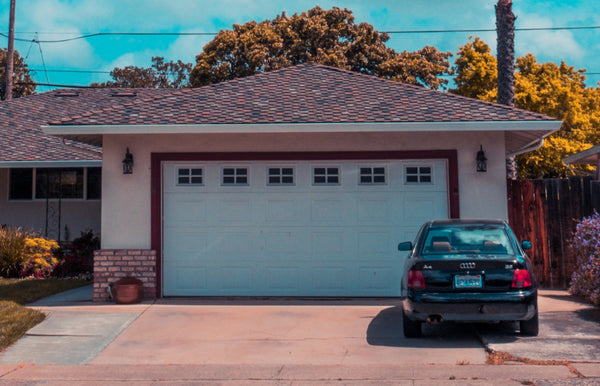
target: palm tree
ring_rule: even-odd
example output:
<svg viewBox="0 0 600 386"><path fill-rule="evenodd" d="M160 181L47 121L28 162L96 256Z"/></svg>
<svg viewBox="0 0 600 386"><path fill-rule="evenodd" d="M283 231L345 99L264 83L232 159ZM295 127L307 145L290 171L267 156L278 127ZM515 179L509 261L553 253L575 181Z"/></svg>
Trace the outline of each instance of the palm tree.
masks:
<svg viewBox="0 0 600 386"><path fill-rule="evenodd" d="M497 99L498 103L514 107L514 64L515 60L514 47L514 25L516 18L512 11L512 0L499 0L496 6L497 44L497 60L498 82L498 90ZM513 180L517 180L517 166L515 157L510 157L506 159L507 173L507 178Z"/></svg>

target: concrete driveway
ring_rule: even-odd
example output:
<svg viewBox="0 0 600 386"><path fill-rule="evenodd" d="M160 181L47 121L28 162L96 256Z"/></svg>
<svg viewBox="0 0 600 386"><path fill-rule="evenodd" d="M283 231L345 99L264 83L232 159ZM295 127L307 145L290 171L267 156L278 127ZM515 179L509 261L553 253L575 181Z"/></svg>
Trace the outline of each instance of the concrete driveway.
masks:
<svg viewBox="0 0 600 386"><path fill-rule="evenodd" d="M540 318L540 334L536 337L522 337L511 333L514 327L510 324L481 326L479 331L483 341L490 350L509 353L514 356L537 361L562 360L577 362L594 362L600 370L600 309L583 302L578 301L564 291L542 290L539 298Z"/></svg>
<svg viewBox="0 0 600 386"><path fill-rule="evenodd" d="M330 365L351 364L420 364L425 363L448 364L465 363L484 364L486 354L472 329L461 325L430 329L423 339L405 339L402 334L400 308L390 300L347 300L331 301L309 300L189 300L165 299L134 305L94 304L82 298L71 301L56 301L48 300L33 305L49 315L46 321L30 330L26 336L0 356L0 363L75 364L312 364Z"/></svg>
<svg viewBox="0 0 600 386"><path fill-rule="evenodd" d="M390 300L347 300L331 301L309 300L226 300L170 299L133 305L95 304L91 302L91 289L80 289L58 298L50 298L33 305L48 314L47 320L29 331L25 337L0 355L0 380L41 381L54 380L61 385L67 373L78 381L110 379L119 380L138 380L174 379L191 380L175 370L196 374L203 379L251 380L350 379L378 384L383 380L410 380L430 380L432 385L464 378L472 384L493 380L497 384L516 384L533 379L576 380L586 377L591 381L600 381L599 319L589 315L597 309L574 301L563 291L545 291L540 298L541 334L536 338L519 337L506 325L486 326L455 324L427 327L423 339L405 339L402 334L400 309ZM486 349L507 352L523 358L570 360L569 367L559 364L493 366L485 365ZM215 372L213 379L199 368Z"/></svg>

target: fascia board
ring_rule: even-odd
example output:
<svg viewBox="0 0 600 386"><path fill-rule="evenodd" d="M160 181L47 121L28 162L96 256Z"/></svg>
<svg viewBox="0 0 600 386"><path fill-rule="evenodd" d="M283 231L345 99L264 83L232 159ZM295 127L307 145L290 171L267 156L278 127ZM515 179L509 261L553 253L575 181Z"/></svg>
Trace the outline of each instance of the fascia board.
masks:
<svg viewBox="0 0 600 386"><path fill-rule="evenodd" d="M48 161L0 161L0 168L21 168L44 167L102 167L102 160L50 160Z"/></svg>
<svg viewBox="0 0 600 386"><path fill-rule="evenodd" d="M200 124L178 125L76 125L54 126L42 126L43 133L62 136L77 135L144 134L193 134L216 133L262 133L317 132L420 132L465 131L469 132L480 131L533 131L552 132L558 130L563 122L560 121L475 121L471 122L422 122L344 123L298 123L274 124L270 123L262 124Z"/></svg>

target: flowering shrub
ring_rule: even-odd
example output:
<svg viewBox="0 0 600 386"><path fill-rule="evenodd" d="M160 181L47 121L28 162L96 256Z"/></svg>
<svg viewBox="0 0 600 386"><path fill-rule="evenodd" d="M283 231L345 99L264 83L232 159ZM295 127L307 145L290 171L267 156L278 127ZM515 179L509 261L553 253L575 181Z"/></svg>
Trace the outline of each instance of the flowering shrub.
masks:
<svg viewBox="0 0 600 386"><path fill-rule="evenodd" d="M59 247L58 243L53 240L48 240L41 238L27 238L25 241L21 276L26 277L46 278L52 276L54 269L58 266L59 262L55 254Z"/></svg>
<svg viewBox="0 0 600 386"><path fill-rule="evenodd" d="M63 259L61 263L57 268L55 272L55 276L66 277L72 277L91 276L93 269L93 252L100 248L100 241L99 237L94 235L92 231L81 232L81 236L75 239L63 249Z"/></svg>
<svg viewBox="0 0 600 386"><path fill-rule="evenodd" d="M30 234L20 228L2 227L0 229L0 275L6 277L18 277L21 272L26 241Z"/></svg>
<svg viewBox="0 0 600 386"><path fill-rule="evenodd" d="M570 246L572 253L577 257L577 266L572 276L570 285L569 292L575 295L583 296L595 304L600 306L600 214L594 213L592 216L584 218L577 226L576 231Z"/></svg>

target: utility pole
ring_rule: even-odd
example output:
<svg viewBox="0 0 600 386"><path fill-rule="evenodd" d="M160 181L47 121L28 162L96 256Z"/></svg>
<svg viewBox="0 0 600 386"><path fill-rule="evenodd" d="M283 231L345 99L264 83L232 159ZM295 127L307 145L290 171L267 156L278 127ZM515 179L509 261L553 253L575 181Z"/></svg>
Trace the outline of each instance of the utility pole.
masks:
<svg viewBox="0 0 600 386"><path fill-rule="evenodd" d="M15 0L10 0L10 7L9 26L8 37L7 60L5 71L6 84L5 91L5 100L12 100L12 90L13 84L12 80L13 74L14 40L14 33L15 11Z"/></svg>

